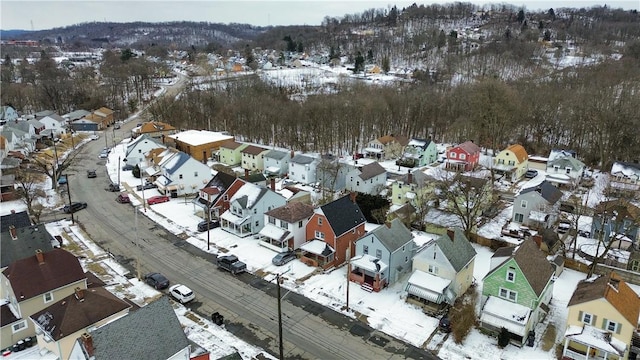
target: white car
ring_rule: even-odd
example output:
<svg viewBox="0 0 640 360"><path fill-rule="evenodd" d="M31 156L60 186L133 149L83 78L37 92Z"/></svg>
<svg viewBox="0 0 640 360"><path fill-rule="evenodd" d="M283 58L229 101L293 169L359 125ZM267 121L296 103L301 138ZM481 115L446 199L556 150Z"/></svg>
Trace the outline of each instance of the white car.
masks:
<svg viewBox="0 0 640 360"><path fill-rule="evenodd" d="M101 137L99 135L95 134L94 134L90 136L90 139L93 140L97 140Z"/></svg>
<svg viewBox="0 0 640 360"><path fill-rule="evenodd" d="M169 290L170 295L176 300L183 304L187 303L193 300L195 296L192 290L185 286L180 284L177 284L170 287Z"/></svg>

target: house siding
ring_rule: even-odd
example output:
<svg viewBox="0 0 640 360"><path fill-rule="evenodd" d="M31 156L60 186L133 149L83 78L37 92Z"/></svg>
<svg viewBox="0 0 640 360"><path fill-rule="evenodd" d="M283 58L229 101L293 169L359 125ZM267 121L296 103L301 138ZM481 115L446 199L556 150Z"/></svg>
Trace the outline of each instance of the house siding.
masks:
<svg viewBox="0 0 640 360"><path fill-rule="evenodd" d="M229 166L235 166L240 164L242 160L242 151L248 144L243 144L235 149L220 147L219 152L219 158L222 163Z"/></svg>
<svg viewBox="0 0 640 360"><path fill-rule="evenodd" d="M500 297L500 288L502 288L517 292L516 303L527 307L533 310L536 307L538 299L519 267L512 258L496 270L487 278L483 282L483 296L491 296ZM513 283L506 280L507 271L510 267L514 268L516 275L515 280Z"/></svg>

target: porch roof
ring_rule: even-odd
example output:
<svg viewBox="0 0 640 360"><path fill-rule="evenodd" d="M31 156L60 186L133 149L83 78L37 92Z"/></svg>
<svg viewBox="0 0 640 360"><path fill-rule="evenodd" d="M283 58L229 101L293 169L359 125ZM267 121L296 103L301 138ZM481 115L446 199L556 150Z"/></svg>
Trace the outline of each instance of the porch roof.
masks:
<svg viewBox="0 0 640 360"><path fill-rule="evenodd" d="M601 330L589 325L580 326L570 325L565 332L565 337L573 341L596 348L609 353L615 353L621 356L624 355L626 348L626 344L622 341L612 336L605 331Z"/></svg>
<svg viewBox="0 0 640 360"><path fill-rule="evenodd" d="M223 213L220 217L222 219L232 223L238 226L240 226L247 221L250 217L251 216L247 216L243 218L240 217L231 213L231 211L227 210L227 211Z"/></svg>
<svg viewBox="0 0 640 360"><path fill-rule="evenodd" d="M409 283L406 289L407 293L429 301L433 303L441 303L440 299L442 294L426 289L420 287Z"/></svg>
<svg viewBox="0 0 640 360"><path fill-rule="evenodd" d="M265 171L268 173L275 174L280 172L281 169L279 167L275 166L270 166L265 169Z"/></svg>
<svg viewBox="0 0 640 360"><path fill-rule="evenodd" d="M268 223L260 230L259 234L266 237L276 240L281 242L287 239L291 233L287 230L278 227L270 223Z"/></svg>
<svg viewBox="0 0 640 360"><path fill-rule="evenodd" d="M325 257L335 252L333 248L323 241L315 239L305 243L301 245L300 249L318 255Z"/></svg>
<svg viewBox="0 0 640 360"><path fill-rule="evenodd" d="M515 303L497 297L491 296L487 299L481 315L480 321L498 328L505 328L512 333L521 336L526 336L525 331L526 325L528 322L532 311L528 307Z"/></svg>
<svg viewBox="0 0 640 360"><path fill-rule="evenodd" d="M388 267L388 265L381 261L377 258L370 255L366 254L361 256L352 258L350 262L351 262L352 268L356 267L364 269L373 273L380 273L385 271ZM379 269L376 268L376 261L379 266Z"/></svg>
<svg viewBox="0 0 640 360"><path fill-rule="evenodd" d="M415 270L409 279L408 284L424 289L428 290L437 294L444 294L445 289L448 287L451 281L425 272L420 270Z"/></svg>

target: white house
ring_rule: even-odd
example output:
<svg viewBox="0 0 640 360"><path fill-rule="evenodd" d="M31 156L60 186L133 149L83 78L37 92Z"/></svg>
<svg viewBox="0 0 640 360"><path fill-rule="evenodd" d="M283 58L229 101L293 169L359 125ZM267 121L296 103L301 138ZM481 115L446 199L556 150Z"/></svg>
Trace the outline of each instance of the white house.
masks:
<svg viewBox="0 0 640 360"><path fill-rule="evenodd" d="M229 210L225 211L220 217L222 229L238 236L245 237L254 234L258 234L265 224L265 220L264 213L271 210L282 206L286 204L286 199L269 188L256 185L249 183L245 183L229 200Z"/></svg>
<svg viewBox="0 0 640 360"><path fill-rule="evenodd" d="M354 169L347 173L346 178L346 190L374 195L379 194L382 189L386 186L387 176L386 170L377 162L373 162L358 168Z"/></svg>
<svg viewBox="0 0 640 360"><path fill-rule="evenodd" d="M130 142L127 146L125 155L126 163L132 165L136 165L144 162L146 156L150 150L160 148L166 149L165 145L152 138L147 135L141 135L134 140Z"/></svg>
<svg viewBox="0 0 640 360"><path fill-rule="evenodd" d="M291 154L287 152L276 150L271 150L264 154L264 172L265 176L271 175L275 176L279 176L283 175L287 173L289 169L289 162L291 158Z"/></svg>
<svg viewBox="0 0 640 360"><path fill-rule="evenodd" d="M546 180L560 186L565 185L574 186L578 184L586 167L584 163L579 160L575 157L575 152L563 151L552 151L547 162L546 171Z"/></svg>
<svg viewBox="0 0 640 360"><path fill-rule="evenodd" d="M288 174L290 180L305 184L311 184L316 182L316 173L319 160L315 158L306 155L298 154L293 157L289 162L289 170Z"/></svg>
<svg viewBox="0 0 640 360"><path fill-rule="evenodd" d="M300 202L292 202L264 213L264 226L259 233L261 241L259 244L278 252L283 252L289 250L297 250L306 240L306 226L309 220L314 213L314 209L311 205Z"/></svg>
<svg viewBox="0 0 640 360"><path fill-rule="evenodd" d="M200 162L183 152L176 152L171 156L165 156L158 165L160 170L160 176L156 179L155 184L158 185L158 191L164 194L170 194L178 196L184 196L198 193L199 189L210 180L212 175L211 170L207 165Z"/></svg>
<svg viewBox="0 0 640 360"><path fill-rule="evenodd" d="M58 114L52 114L44 117L38 120L45 126L45 130L50 130L53 137L58 137L62 134L66 133L66 120Z"/></svg>
<svg viewBox="0 0 640 360"><path fill-rule="evenodd" d="M17 112L13 107L9 106L1 106L0 109L0 122L8 122L12 121L17 120L19 116Z"/></svg>

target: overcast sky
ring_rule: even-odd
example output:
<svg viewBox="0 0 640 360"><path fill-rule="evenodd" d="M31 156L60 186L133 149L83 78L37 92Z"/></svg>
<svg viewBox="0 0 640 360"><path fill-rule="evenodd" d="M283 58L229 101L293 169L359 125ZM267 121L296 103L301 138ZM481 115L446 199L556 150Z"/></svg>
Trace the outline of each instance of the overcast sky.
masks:
<svg viewBox="0 0 640 360"><path fill-rule="evenodd" d="M450 3L454 0L409 1L350 0L346 1L326 0L322 1L302 0L278 1L264 0L245 1L241 0L231 1L210 0L192 1L153 1L149 0L127 1L105 0L98 1L76 0L59 1L55 0L44 1L22 0L18 1L0 0L0 29L12 29L41 30L87 22L125 22L138 21L153 22L176 21L204 21L216 23L244 23L261 26L274 25L319 25L326 16L340 17L346 14L360 13L364 10L372 8L386 8L394 4L399 8L406 7L412 4ZM532 0L498 1L468 0L462 2L469 2L481 5L489 3L507 3L533 10L564 7L587 7L606 4L613 8L636 9L640 8L640 0L593 1L589 0Z"/></svg>

